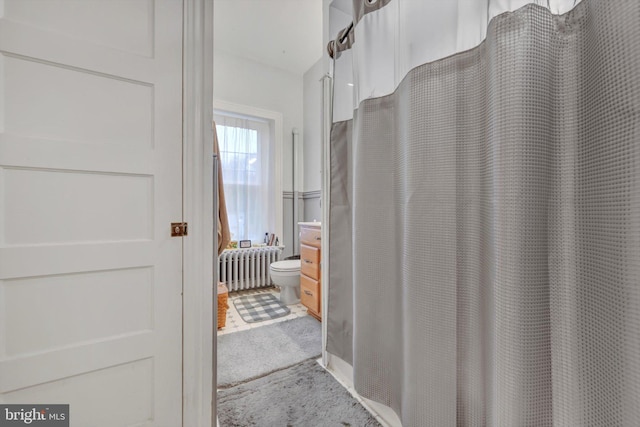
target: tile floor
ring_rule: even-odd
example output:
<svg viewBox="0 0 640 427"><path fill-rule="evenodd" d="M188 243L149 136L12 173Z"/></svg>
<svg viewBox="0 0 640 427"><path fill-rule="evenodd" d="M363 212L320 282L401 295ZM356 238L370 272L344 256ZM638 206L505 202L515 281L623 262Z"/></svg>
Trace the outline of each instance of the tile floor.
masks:
<svg viewBox="0 0 640 427"><path fill-rule="evenodd" d="M289 306L291 313L285 316L275 319L252 323L245 322L238 313L233 303L233 299L245 295L251 295L269 292L279 298L279 289L276 287L271 287L267 288L262 288L238 291L229 293L228 307L225 327L217 331L218 336L250 329L267 325L303 316L307 316L307 308L300 303Z"/></svg>

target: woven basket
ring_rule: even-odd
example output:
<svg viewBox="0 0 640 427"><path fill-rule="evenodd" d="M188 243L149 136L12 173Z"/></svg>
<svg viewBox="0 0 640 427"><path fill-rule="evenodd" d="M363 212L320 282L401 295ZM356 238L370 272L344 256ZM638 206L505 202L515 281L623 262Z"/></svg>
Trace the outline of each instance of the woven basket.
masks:
<svg viewBox="0 0 640 427"><path fill-rule="evenodd" d="M227 314L227 309L229 308L228 303L228 290L225 284L219 282L218 289L218 301L217 328L220 329L225 327Z"/></svg>

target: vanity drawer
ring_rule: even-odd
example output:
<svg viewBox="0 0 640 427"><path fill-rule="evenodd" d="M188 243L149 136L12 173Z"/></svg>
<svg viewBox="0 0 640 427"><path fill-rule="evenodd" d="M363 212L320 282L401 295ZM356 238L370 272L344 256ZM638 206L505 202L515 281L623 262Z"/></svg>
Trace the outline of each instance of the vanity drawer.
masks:
<svg viewBox="0 0 640 427"><path fill-rule="evenodd" d="M321 243L321 231L319 228L301 227L300 236L300 240L302 244L309 245L320 249Z"/></svg>
<svg viewBox="0 0 640 427"><path fill-rule="evenodd" d="M320 279L320 249L302 244L301 243L300 249L300 253L301 273L310 277L314 279Z"/></svg>
<svg viewBox="0 0 640 427"><path fill-rule="evenodd" d="M301 303L304 305L315 314L320 315L320 286L319 282L303 275L301 275L300 283L301 285L300 293L301 297Z"/></svg>

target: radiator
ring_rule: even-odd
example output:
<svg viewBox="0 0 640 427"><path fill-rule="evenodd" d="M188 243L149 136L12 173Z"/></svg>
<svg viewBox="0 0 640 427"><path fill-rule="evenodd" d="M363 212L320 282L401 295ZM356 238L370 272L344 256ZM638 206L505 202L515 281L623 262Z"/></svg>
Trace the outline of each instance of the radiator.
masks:
<svg viewBox="0 0 640 427"><path fill-rule="evenodd" d="M269 246L267 247L257 247L242 249L235 249L225 250L219 257L219 281L225 283L230 291L234 291L271 286L270 269L270 264L279 260L281 256L283 248L275 246Z"/></svg>

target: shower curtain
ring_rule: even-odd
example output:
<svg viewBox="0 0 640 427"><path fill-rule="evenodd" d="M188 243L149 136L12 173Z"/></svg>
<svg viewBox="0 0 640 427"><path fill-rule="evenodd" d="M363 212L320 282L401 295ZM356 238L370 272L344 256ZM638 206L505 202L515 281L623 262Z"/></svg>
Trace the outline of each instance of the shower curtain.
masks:
<svg viewBox="0 0 640 427"><path fill-rule="evenodd" d="M353 30L340 32L333 47L335 59L329 219L328 351L353 365L355 389L363 396L392 407L405 426L640 426L640 2L635 0L493 1L354 0Z"/></svg>

